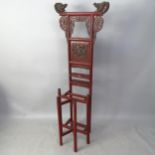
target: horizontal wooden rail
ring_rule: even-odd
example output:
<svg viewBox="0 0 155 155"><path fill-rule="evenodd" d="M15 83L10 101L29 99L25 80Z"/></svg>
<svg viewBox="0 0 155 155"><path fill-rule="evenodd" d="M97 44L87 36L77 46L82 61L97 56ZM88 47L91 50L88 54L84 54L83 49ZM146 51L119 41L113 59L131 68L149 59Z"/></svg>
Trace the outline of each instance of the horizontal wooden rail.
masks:
<svg viewBox="0 0 155 155"><path fill-rule="evenodd" d="M73 72L73 74L72 72L70 76L73 77L79 78L88 79L89 80L90 79L90 75L81 73L77 73Z"/></svg>
<svg viewBox="0 0 155 155"><path fill-rule="evenodd" d="M90 86L90 82L78 80L72 80L70 81L71 85L72 85L76 86L89 88Z"/></svg>
<svg viewBox="0 0 155 155"><path fill-rule="evenodd" d="M73 38L75 37L67 39L70 41L74 41L85 42L92 42L93 40L89 38Z"/></svg>
<svg viewBox="0 0 155 155"><path fill-rule="evenodd" d="M67 124L71 123L71 118L70 118L63 124L65 125L69 125Z"/></svg>
<svg viewBox="0 0 155 155"><path fill-rule="evenodd" d="M71 66L72 67L83 68L90 69L91 68L91 64L89 63L77 62L73 61L75 62L71 61L69 62Z"/></svg>
<svg viewBox="0 0 155 155"><path fill-rule="evenodd" d="M101 13L97 12L64 12L59 15L61 16L101 16Z"/></svg>
<svg viewBox="0 0 155 155"><path fill-rule="evenodd" d="M77 122L77 126L84 128L86 128L86 125L81 123Z"/></svg>
<svg viewBox="0 0 155 155"><path fill-rule="evenodd" d="M62 133L62 136L64 136L72 132L74 130L72 129L69 130Z"/></svg>
<svg viewBox="0 0 155 155"><path fill-rule="evenodd" d="M61 101L61 105L63 105L71 102L69 101L71 100L67 100L65 101Z"/></svg>

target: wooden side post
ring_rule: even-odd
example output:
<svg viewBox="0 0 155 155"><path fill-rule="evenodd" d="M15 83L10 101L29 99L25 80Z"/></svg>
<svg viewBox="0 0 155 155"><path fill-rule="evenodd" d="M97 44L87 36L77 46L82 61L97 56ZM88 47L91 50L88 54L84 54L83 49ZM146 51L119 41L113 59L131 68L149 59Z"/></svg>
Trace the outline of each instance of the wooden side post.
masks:
<svg viewBox="0 0 155 155"><path fill-rule="evenodd" d="M90 95L87 96L86 109L86 132L87 130L86 140L87 144L90 144L90 131L91 117L91 109L90 105L91 107L90 100Z"/></svg>
<svg viewBox="0 0 155 155"><path fill-rule="evenodd" d="M61 90L59 87L58 91L57 102L57 108L58 118L58 122L59 136L59 141L60 145L63 145L62 135L63 131L62 126L62 115L61 102Z"/></svg>
<svg viewBox="0 0 155 155"><path fill-rule="evenodd" d="M77 152L77 103L74 99L73 104L73 111L74 109L73 113L74 117L73 122L73 131L74 145L74 152Z"/></svg>

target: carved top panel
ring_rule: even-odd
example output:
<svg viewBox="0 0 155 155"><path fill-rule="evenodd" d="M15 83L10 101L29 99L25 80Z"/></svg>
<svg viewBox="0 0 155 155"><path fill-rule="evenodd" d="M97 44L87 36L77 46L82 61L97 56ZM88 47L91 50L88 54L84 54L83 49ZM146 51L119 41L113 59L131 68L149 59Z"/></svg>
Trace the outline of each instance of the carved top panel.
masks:
<svg viewBox="0 0 155 155"><path fill-rule="evenodd" d="M91 36L91 29L92 25L91 21L91 17L87 16L74 16L70 17L70 19L69 21L67 16L62 16L60 19L60 26L66 33L66 38L69 31L70 35L72 34L74 29L75 23L76 22L85 22L85 23L87 30L88 35ZM93 26L94 38L95 38L97 32L98 32L102 29L104 21L103 17L101 16L97 16L93 17L94 19L94 24L93 22L94 28Z"/></svg>
<svg viewBox="0 0 155 155"><path fill-rule="evenodd" d="M72 35L74 29L75 23L76 22L85 22L85 23L87 30L89 36L92 37L92 33L95 40L96 36L96 33L100 31L101 30L103 26L104 20L102 16L104 14L108 11L110 5L109 2L103 2L101 3L96 3L92 4L96 7L96 10L93 12L89 12L94 16L87 16L83 15L83 14L79 16L76 14L75 16L73 15L69 17L65 14L66 15L62 15L62 14L66 12L65 10L67 6L67 4L57 3L55 5L55 9L57 13L61 15L63 16L60 18L60 27L65 31L67 39L68 37L68 35ZM97 13L95 12L99 13L100 14L96 15L92 13ZM93 24L91 17L93 17Z"/></svg>
<svg viewBox="0 0 155 155"><path fill-rule="evenodd" d="M95 12L101 13L99 14L102 15L106 13L108 11L110 4L109 2L103 2L99 3L95 3L92 5L94 5L96 9ZM57 13L61 15L62 13L67 12L65 10L67 6L67 4L57 3L55 5L55 9Z"/></svg>

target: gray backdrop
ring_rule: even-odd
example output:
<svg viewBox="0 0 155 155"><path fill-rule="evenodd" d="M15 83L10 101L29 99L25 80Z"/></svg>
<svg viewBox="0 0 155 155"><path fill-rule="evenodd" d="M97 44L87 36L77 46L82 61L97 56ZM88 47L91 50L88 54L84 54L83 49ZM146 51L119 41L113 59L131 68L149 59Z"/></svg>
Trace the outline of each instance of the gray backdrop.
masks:
<svg viewBox="0 0 155 155"><path fill-rule="evenodd" d="M57 0L0 0L0 113L1 117L37 118L56 118L56 96L57 88L60 87L65 91L68 87L67 82L67 47L64 32L60 29L58 21L59 16L52 7ZM93 99L93 117L103 118L124 119L140 119L153 120L155 116L155 80L155 41L155 33L154 29L155 25L155 2L151 0L110 0L111 5L109 11L104 17L105 21L103 30L98 33L94 51L94 76ZM95 9L92 4L94 0L80 0L78 1L68 0L60 2L69 3L67 10L73 11L90 11ZM99 0L94 2L100 2Z"/></svg>

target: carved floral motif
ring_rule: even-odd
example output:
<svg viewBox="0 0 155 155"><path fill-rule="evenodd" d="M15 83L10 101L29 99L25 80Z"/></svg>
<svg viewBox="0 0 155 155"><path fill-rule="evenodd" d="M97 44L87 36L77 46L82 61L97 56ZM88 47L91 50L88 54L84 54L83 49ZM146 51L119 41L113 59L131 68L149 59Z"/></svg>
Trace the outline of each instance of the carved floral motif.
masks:
<svg viewBox="0 0 155 155"><path fill-rule="evenodd" d="M91 35L91 26L92 26L90 21L91 19L91 17L87 16L89 17L85 16L76 16L70 17L70 19L69 21L67 16L62 16L60 19L60 26L66 33L66 37L69 30L72 35L74 29L75 23L76 22L85 22L85 23L87 30L88 34ZM98 32L102 29L104 21L102 16L95 16L94 19L94 39L95 37L97 32ZM70 29L70 30L68 29L69 27Z"/></svg>
<svg viewBox="0 0 155 155"><path fill-rule="evenodd" d="M87 58L87 50L88 46L85 44L81 44L73 43L72 46L72 54L73 58L80 60L83 60Z"/></svg>

